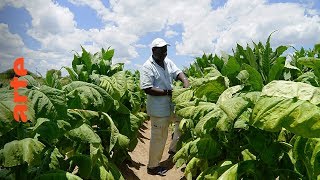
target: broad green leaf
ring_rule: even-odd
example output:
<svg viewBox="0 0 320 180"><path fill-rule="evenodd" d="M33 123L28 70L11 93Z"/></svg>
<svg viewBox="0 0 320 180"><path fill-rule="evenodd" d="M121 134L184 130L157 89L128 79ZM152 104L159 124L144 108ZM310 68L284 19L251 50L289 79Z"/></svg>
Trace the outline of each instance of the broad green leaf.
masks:
<svg viewBox="0 0 320 180"><path fill-rule="evenodd" d="M189 119L197 120L202 117L206 115L209 112L215 108L217 106L213 103L205 102L200 102L199 105L186 107L177 111L176 113L181 117L183 117Z"/></svg>
<svg viewBox="0 0 320 180"><path fill-rule="evenodd" d="M69 121L71 122L69 123L74 122L74 124L79 123L79 121L81 121L88 124L93 123L95 121L100 120L100 117L99 112L95 111L79 109L68 109L68 118L73 121Z"/></svg>
<svg viewBox="0 0 320 180"><path fill-rule="evenodd" d="M309 84L316 87L320 87L320 79L317 77L316 77L314 73L309 71L309 72L304 73L299 76L295 81Z"/></svg>
<svg viewBox="0 0 320 180"><path fill-rule="evenodd" d="M225 78L221 76L220 76L212 79L203 84L194 91L194 95L199 98L204 98L208 101L212 102L216 102L223 91L227 89L227 84L226 86Z"/></svg>
<svg viewBox="0 0 320 180"><path fill-rule="evenodd" d="M279 80L281 76L282 74L283 76L283 71L286 59L285 57L280 57L278 58L277 58L275 63L271 66L268 77L268 82L270 82L274 80Z"/></svg>
<svg viewBox="0 0 320 180"><path fill-rule="evenodd" d="M68 72L70 77L72 81L77 81L78 80L78 76L74 70L68 67L64 67L67 71Z"/></svg>
<svg viewBox="0 0 320 180"><path fill-rule="evenodd" d="M4 159L3 162L3 166L6 167L11 167L21 165L24 163L26 163L31 166L41 165L42 152L45 147L46 146L39 141L35 139L29 138L24 138L26 139L12 141L4 145L3 152Z"/></svg>
<svg viewBox="0 0 320 180"><path fill-rule="evenodd" d="M194 124L192 120L191 119L187 119L183 118L180 122L179 125L179 130L182 132L184 132L191 131L189 130L194 128Z"/></svg>
<svg viewBox="0 0 320 180"><path fill-rule="evenodd" d="M206 134L210 133L213 129L215 129L219 131L227 131L231 129L233 125L233 119L230 119L224 111L220 108L216 106L213 110L206 114L204 117L200 118L199 122L197 123L195 128L195 132L200 135L201 134Z"/></svg>
<svg viewBox="0 0 320 180"><path fill-rule="evenodd" d="M75 54L74 53L74 57L72 63L72 67L75 72L77 68L77 65L81 65L81 61L79 57Z"/></svg>
<svg viewBox="0 0 320 180"><path fill-rule="evenodd" d="M60 162L58 161L62 161L64 158L64 157L59 151L57 147L55 147L51 153L50 158L49 168L54 170L59 169L60 169Z"/></svg>
<svg viewBox="0 0 320 180"><path fill-rule="evenodd" d="M234 120L241 115L244 110L248 107L249 103L241 97L235 97L225 101L218 106L226 113L229 118Z"/></svg>
<svg viewBox="0 0 320 180"><path fill-rule="evenodd" d="M249 77L247 83L248 84L250 85L252 90L255 91L260 91L262 89L263 85L263 80L260 73L256 70L250 66L246 64L242 64L242 67L249 73Z"/></svg>
<svg viewBox="0 0 320 180"><path fill-rule="evenodd" d="M319 58L309 57L303 57L298 59L298 63L302 64L308 67L313 69L315 75L320 79L320 60Z"/></svg>
<svg viewBox="0 0 320 180"><path fill-rule="evenodd" d="M120 90L119 90L117 85L114 84L114 82L111 77L110 77L105 76L100 78L100 82L99 86L104 89L111 95L113 99L118 100L120 100L121 96L120 95Z"/></svg>
<svg viewBox="0 0 320 180"><path fill-rule="evenodd" d="M230 87L227 89L220 95L218 100L216 104L219 105L225 101L226 101L232 98L234 94L238 92L243 89L243 86L239 85L234 86Z"/></svg>
<svg viewBox="0 0 320 180"><path fill-rule="evenodd" d="M108 112L110 108L114 106L114 100L105 90L98 86L93 84L79 81L75 81L63 87L63 90L67 93L68 101L68 107L70 108L81 109L96 110L100 110L104 112Z"/></svg>
<svg viewBox="0 0 320 180"><path fill-rule="evenodd" d="M37 118L41 118L40 117L53 119L66 117L67 107L66 101L66 97L64 91L43 85L39 88L35 88L27 90L25 90L24 94L28 95L28 98L31 102Z"/></svg>
<svg viewBox="0 0 320 180"><path fill-rule="evenodd" d="M82 178L79 178L81 177L75 175L68 172L64 172L58 171L59 172L46 173L39 176L34 179L37 180L52 180L56 179L63 180L82 180Z"/></svg>
<svg viewBox="0 0 320 180"><path fill-rule="evenodd" d="M238 178L237 179L238 175L237 173L238 169L238 164L236 164L234 165L224 172L218 179L219 180L237 180Z"/></svg>
<svg viewBox="0 0 320 180"><path fill-rule="evenodd" d="M119 133L119 131L115 125L111 117L107 114L103 112L102 115L106 118L104 118L107 123L109 124L111 133L110 136L109 152L111 152L111 151L114 147L117 142L124 148L129 146L130 140L128 137L123 135Z"/></svg>
<svg viewBox="0 0 320 180"><path fill-rule="evenodd" d="M81 141L89 143L101 143L101 139L100 138L93 130L90 126L86 124L82 124L81 126L70 130L67 134L67 136L75 140Z"/></svg>
<svg viewBox="0 0 320 180"><path fill-rule="evenodd" d="M10 122L14 121L13 111L14 111L15 104L13 100L13 95L14 91L10 90L6 90L8 91L2 91L0 97L0 121L5 122Z"/></svg>
<svg viewBox="0 0 320 180"><path fill-rule="evenodd" d="M37 120L35 126L30 128L31 129L36 133L38 133L40 136L41 137L47 140L49 141L47 142L53 142L53 140L58 138L63 135L64 132L62 128L61 130L58 125L57 121L51 120L44 118L40 118L38 119ZM67 123L66 121L65 123Z"/></svg>
<svg viewBox="0 0 320 180"><path fill-rule="evenodd" d="M83 63L84 63L86 67L86 71L90 74L91 74L92 64L92 55L88 52L81 46L82 52L82 56L80 58L82 62Z"/></svg>
<svg viewBox="0 0 320 180"><path fill-rule="evenodd" d="M232 161L226 161L220 166L213 166L208 168L201 173L197 178L197 180L213 179L217 179L227 170L231 167L233 166L231 162Z"/></svg>
<svg viewBox="0 0 320 180"><path fill-rule="evenodd" d="M262 92L262 96L255 105L250 123L254 126L264 130L273 132L280 131L283 127L296 134L306 137L320 137L320 123L318 120L320 117L320 108L317 106L320 102L320 96L319 89L307 84L296 82L274 81L265 86Z"/></svg>
<svg viewBox="0 0 320 180"><path fill-rule="evenodd" d="M214 57L214 61L213 61L216 66L220 72L222 70L224 63L222 59L220 59L216 54Z"/></svg>
<svg viewBox="0 0 320 180"><path fill-rule="evenodd" d="M103 54L102 55L104 60L111 60L114 54L114 49L107 49L107 51L103 51Z"/></svg>
<svg viewBox="0 0 320 180"><path fill-rule="evenodd" d="M276 97L283 97L288 99L292 99L295 98L299 100L309 101L311 103L315 105L319 105L320 103L320 89L311 85L299 82L285 81L274 81L264 86L264 87L262 91L261 96Z"/></svg>
<svg viewBox="0 0 320 180"><path fill-rule="evenodd" d="M240 72L240 65L236 60L234 57L230 57L227 62L223 67L221 71L222 75L227 76L232 82L234 78L235 80L236 75Z"/></svg>
<svg viewBox="0 0 320 180"><path fill-rule="evenodd" d="M295 163L295 167L300 173L305 174L305 170L308 177L308 179L317 179L318 176L319 178L320 172L320 167L319 163L320 153L320 139L316 138L311 138L309 139L301 137L297 137L297 138L294 143L293 152L293 156Z"/></svg>
<svg viewBox="0 0 320 180"><path fill-rule="evenodd" d="M180 103L184 102L189 101L192 99L193 95L193 91L185 88L181 88L183 89L175 89L173 90L173 94L172 99L173 97L173 103L177 104Z"/></svg>
<svg viewBox="0 0 320 180"><path fill-rule="evenodd" d="M98 164L100 165L97 165L93 168L92 173L92 177L93 179L108 180L113 180L115 179L111 172L106 170L106 168L102 165Z"/></svg>
<svg viewBox="0 0 320 180"><path fill-rule="evenodd" d="M27 87L29 88L34 87L39 87L39 82L34 79L31 75L27 75L25 76L19 77L19 80L22 80L27 81L27 85L28 83Z"/></svg>
<svg viewBox="0 0 320 180"><path fill-rule="evenodd" d="M300 58L296 61L299 61L297 62L304 65L315 70L319 70L320 66L320 60L319 58L309 57L304 57Z"/></svg>
<svg viewBox="0 0 320 180"><path fill-rule="evenodd" d="M195 140L190 142L185 145L174 155L173 160L175 162L176 162L180 159L184 159L185 161L192 158L193 157L210 160L215 158L219 156L221 154L221 150L219 145L215 140L208 136L209 137L198 138Z"/></svg>
<svg viewBox="0 0 320 180"><path fill-rule="evenodd" d="M124 96L125 92L126 94L127 88L127 80L126 75L124 71L120 71L112 75L112 82L115 88L119 91L120 95L120 97Z"/></svg>
<svg viewBox="0 0 320 180"><path fill-rule="evenodd" d="M262 77L264 81L264 82L268 83L269 82L268 77L270 69L270 66L272 62L271 63L271 58L272 48L270 47L271 45L270 46L270 41L272 33L271 33L268 38L266 44L265 49L263 49L262 60ZM257 88L256 90L258 90Z"/></svg>
<svg viewBox="0 0 320 180"><path fill-rule="evenodd" d="M89 178L91 173L93 164L92 163L90 156L86 155L79 154L79 155L72 156L70 159L71 161L71 165L73 166L77 166L79 169L79 173L80 177L84 178L85 179Z"/></svg>
<svg viewBox="0 0 320 180"><path fill-rule="evenodd" d="M244 161L249 160L256 160L256 156L253 154L247 149L246 149L241 152L241 153L243 157L243 159Z"/></svg>
<svg viewBox="0 0 320 180"><path fill-rule="evenodd" d="M130 139L129 150L131 150L132 151L136 146L138 142L138 141L135 140L138 138L138 131L144 120L144 119L139 118L132 114L120 114L122 115L117 115L113 117L113 120L117 122L118 122L118 126L119 132L123 135L124 135ZM125 147L126 139L125 137L124 140L125 143L122 142L119 144L123 147ZM125 144L123 146L120 144ZM119 123L120 122L122 123Z"/></svg>
<svg viewBox="0 0 320 180"><path fill-rule="evenodd" d="M197 171L199 170L201 171L205 170L208 166L208 161L206 160L194 157L189 161L189 162L186 167L185 172L184 170L185 178L186 176L188 180L192 180L194 176L195 177L197 175Z"/></svg>

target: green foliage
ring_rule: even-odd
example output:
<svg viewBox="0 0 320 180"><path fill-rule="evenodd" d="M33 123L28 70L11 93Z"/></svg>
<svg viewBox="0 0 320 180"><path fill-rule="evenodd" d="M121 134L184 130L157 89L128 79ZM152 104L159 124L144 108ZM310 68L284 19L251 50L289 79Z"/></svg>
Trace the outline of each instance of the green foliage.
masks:
<svg viewBox="0 0 320 180"><path fill-rule="evenodd" d="M133 150L137 144L138 130L147 117L144 103L146 95L139 87L139 72L123 71L123 63L112 65L112 58L115 50L103 50L92 55L83 48L81 56L75 55L71 67L65 67L69 73L71 80L61 77L61 72L56 70L49 70L44 80L40 81L29 75L18 78L27 81L27 87L19 90L19 94L27 96L29 101L27 103L28 111L26 112L29 122L20 124L13 119L13 112L15 104L13 100L13 90L8 87L0 88L0 178L29 179L124 179L117 167L124 161L130 158L128 152Z"/></svg>

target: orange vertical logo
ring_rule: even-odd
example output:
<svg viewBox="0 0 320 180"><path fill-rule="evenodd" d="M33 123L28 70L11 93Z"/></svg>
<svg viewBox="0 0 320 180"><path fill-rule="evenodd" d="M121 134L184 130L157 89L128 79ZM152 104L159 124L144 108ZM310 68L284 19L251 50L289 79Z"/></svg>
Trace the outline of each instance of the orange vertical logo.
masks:
<svg viewBox="0 0 320 180"><path fill-rule="evenodd" d="M26 104L27 102L27 96L23 96L19 94L18 90L20 89L18 88L25 88L27 85L27 81L23 80L19 80L18 77L14 77L10 84L11 87L14 88L14 99L13 99L16 104L14 108L13 115L15 120L18 122L19 122L21 118L22 123L23 122L27 122L27 117L25 113L26 113L27 109L28 109ZM19 76L23 76L27 75L27 71L24 67L24 58L22 57L15 59L13 70L14 69L15 74Z"/></svg>

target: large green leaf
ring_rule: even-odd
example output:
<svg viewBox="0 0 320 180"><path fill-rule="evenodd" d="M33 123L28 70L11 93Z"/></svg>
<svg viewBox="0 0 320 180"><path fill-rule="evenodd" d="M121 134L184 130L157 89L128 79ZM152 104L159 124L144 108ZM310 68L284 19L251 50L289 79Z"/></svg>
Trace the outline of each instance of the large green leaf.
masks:
<svg viewBox="0 0 320 180"><path fill-rule="evenodd" d="M88 52L81 46L82 50L82 56L80 58L82 62L83 63L84 63L86 67L86 71L90 73L88 74L91 74L92 64L92 55Z"/></svg>
<svg viewBox="0 0 320 180"><path fill-rule="evenodd" d="M3 161L3 166L6 167L11 167L21 165L24 163L26 163L31 166L41 165L42 152L45 146L41 142L36 139L28 138L24 138L26 139L12 141L4 145L4 148L2 149L3 153L4 160Z"/></svg>
<svg viewBox="0 0 320 180"><path fill-rule="evenodd" d="M12 90L2 90L0 96L0 121L5 122L10 122L14 121L14 109L17 104L14 103L14 91ZM35 120L35 113L32 105L29 98L29 100L27 103L27 112L25 113L28 119L28 120L33 121ZM20 91L19 90L19 94L22 94L24 93L20 93ZM0 134L1 136L1 132Z"/></svg>
<svg viewBox="0 0 320 180"><path fill-rule="evenodd" d="M66 91L68 100L68 107L71 108L78 109L99 110L104 112L108 112L110 108L114 105L114 101L112 97L103 89L100 87L96 85L84 82L79 81L75 81L63 87L63 90Z"/></svg>
<svg viewBox="0 0 320 180"><path fill-rule="evenodd" d="M309 57L303 57L298 59L298 63L302 64L308 67L313 69L315 75L320 79L320 60L319 58Z"/></svg>
<svg viewBox="0 0 320 180"><path fill-rule="evenodd" d="M307 84L297 82L273 81L264 87L261 94L261 97L255 105L250 122L252 125L264 130L271 131L280 131L282 127L283 127L296 134L305 137L320 137L320 123L318 120L320 117L320 108L316 105L320 104L320 89Z"/></svg>
<svg viewBox="0 0 320 180"><path fill-rule="evenodd" d="M268 77L268 82L270 82L274 80L279 80L282 75L283 75L283 71L286 59L285 57L280 57L276 59L275 63L271 66Z"/></svg>
<svg viewBox="0 0 320 180"><path fill-rule="evenodd" d="M64 157L59 151L57 147L55 147L52 151L50 155L50 159L49 168L55 170L55 169L59 169L61 168L60 165L60 160L61 162L64 158Z"/></svg>
<svg viewBox="0 0 320 180"><path fill-rule="evenodd" d="M129 146L130 140L127 136L120 134L118 129L115 125L112 119L108 114L104 113L101 114L106 118L104 118L107 123L109 124L110 128L110 138L109 153L113 149L117 142L122 148L127 148Z"/></svg>
<svg viewBox="0 0 320 180"><path fill-rule="evenodd" d="M306 174L308 175L308 179L317 179L318 176L319 178L320 172L320 139L316 138L311 138L309 139L301 137L297 137L294 143L294 146L292 152L293 157L295 162L295 166L299 173Z"/></svg>
<svg viewBox="0 0 320 180"><path fill-rule="evenodd" d="M35 178L35 180L53 180L57 179L62 180L82 180L82 178L79 178L81 177L75 175L68 172L67 172L57 171L59 172L55 172L47 173L43 174Z"/></svg>
<svg viewBox="0 0 320 180"><path fill-rule="evenodd" d="M93 130L90 126L86 124L82 124L81 126L70 130L67 134L67 136L75 140L76 140L89 143L101 143L101 139L100 138Z"/></svg>
<svg viewBox="0 0 320 180"><path fill-rule="evenodd" d="M203 84L195 90L194 95L199 98L203 98L211 102L216 102L223 91L227 89L227 85L224 77L222 76L218 76L220 77L215 77Z"/></svg>
<svg viewBox="0 0 320 180"><path fill-rule="evenodd" d="M208 168L201 173L197 178L197 180L212 179L217 179L227 170L233 166L231 161L227 161L223 162L220 166L213 166Z"/></svg>
<svg viewBox="0 0 320 180"><path fill-rule="evenodd" d="M251 86L251 90L256 91L260 91L262 89L263 85L263 80L260 73L257 70L250 66L246 64L243 64L242 66L249 74L248 82L247 83Z"/></svg>
<svg viewBox="0 0 320 180"><path fill-rule="evenodd" d="M229 118L234 120L235 119L241 115L244 110L248 107L249 103L241 97L235 97L233 98L228 100L221 103L219 107L226 113Z"/></svg>
<svg viewBox="0 0 320 180"><path fill-rule="evenodd" d="M64 91L43 85L39 88L26 89L24 92L28 97L28 98L32 103L37 118L41 118L40 117L53 119L66 117L67 108L66 99Z"/></svg>
<svg viewBox="0 0 320 180"><path fill-rule="evenodd" d="M240 65L236 60L235 58L231 56L223 67L221 71L222 75L226 76L232 81L230 82L235 82L236 80L236 75L240 72L241 68L240 70Z"/></svg>
<svg viewBox="0 0 320 180"><path fill-rule="evenodd" d="M214 109L215 109L216 105L214 103L204 102L200 102L199 104L195 105L191 103L190 106L185 107L178 110L176 113L181 117L189 119L197 120L202 117L206 115L209 112Z"/></svg>
<svg viewBox="0 0 320 180"><path fill-rule="evenodd" d="M225 101L226 101L232 98L234 94L238 92L243 89L243 86L239 85L234 86L230 87L223 92L219 97L218 102L217 100L217 105L219 105Z"/></svg>
<svg viewBox="0 0 320 180"><path fill-rule="evenodd" d="M215 140L208 136L207 137L199 138L186 144L174 155L173 159L174 163L175 161L178 168L179 167L193 157L195 157L203 159L211 160L219 156L221 152L221 149L219 145Z"/></svg>
<svg viewBox="0 0 320 180"><path fill-rule="evenodd" d="M66 130L60 127L59 128L59 124L60 123L64 123L65 125L70 127L70 125L68 122L61 120L58 122L53 120L51 120L44 118L41 118L37 119L35 126L28 129L30 129L34 131L34 132L39 134L40 136L41 137L45 139L49 142L53 143L53 140L57 141L57 139L63 135Z"/></svg>
<svg viewBox="0 0 320 180"><path fill-rule="evenodd" d="M27 76L23 76L19 77L19 81L20 80L28 81L27 82L28 86L27 84L28 89L30 87L38 87L39 86L39 82L34 79L31 75L25 75Z"/></svg>
<svg viewBox="0 0 320 180"><path fill-rule="evenodd" d="M120 90L119 90L117 85L114 84L114 82L111 77L110 77L105 76L100 78L100 84L99 86L106 90L113 98L113 99L118 100L120 100L121 96L120 95Z"/></svg>
<svg viewBox="0 0 320 180"><path fill-rule="evenodd" d="M112 117L112 119L116 122L118 123L118 128L120 133L126 136L130 139L129 149L132 151L136 146L138 142L137 140L138 136L138 131L144 120L145 119L140 119L134 115L132 114L122 114L118 115L118 114Z"/></svg>
<svg viewBox="0 0 320 180"><path fill-rule="evenodd" d="M191 179L197 175L197 171L200 170L200 172L205 170L208 166L208 164L207 160L202 159L194 157L189 161L189 162L186 167L185 172L184 170L185 178L186 176L188 180L193 180Z"/></svg>
<svg viewBox="0 0 320 180"><path fill-rule="evenodd" d="M229 118L225 112L220 108L216 106L213 110L206 114L204 117L200 118L199 122L196 124L195 131L198 135L211 133L210 132L214 129L215 129L219 131L226 131L230 130L233 126L233 119Z"/></svg>
<svg viewBox="0 0 320 180"><path fill-rule="evenodd" d="M72 167L73 166L77 166L79 169L79 173L80 177L81 177L85 179L89 178L92 170L93 165L91 160L90 156L81 154L73 156L70 159Z"/></svg>
<svg viewBox="0 0 320 180"><path fill-rule="evenodd" d="M127 80L126 75L124 71L120 71L118 72L114 74L113 73L112 80L113 84L115 88L119 91L120 95L120 97L124 96L125 92L126 94L127 88Z"/></svg>
<svg viewBox="0 0 320 180"><path fill-rule="evenodd" d="M302 100L307 101L315 105L319 105L320 103L320 89L311 85L299 82L285 81L273 81L264 87L262 91L261 96L276 97L283 97L288 99L292 99L294 98L297 100Z"/></svg>
<svg viewBox="0 0 320 180"><path fill-rule="evenodd" d="M193 91L187 88L182 88L180 89L174 89L172 97L174 103L176 104L184 102L189 101L192 99L193 95Z"/></svg>

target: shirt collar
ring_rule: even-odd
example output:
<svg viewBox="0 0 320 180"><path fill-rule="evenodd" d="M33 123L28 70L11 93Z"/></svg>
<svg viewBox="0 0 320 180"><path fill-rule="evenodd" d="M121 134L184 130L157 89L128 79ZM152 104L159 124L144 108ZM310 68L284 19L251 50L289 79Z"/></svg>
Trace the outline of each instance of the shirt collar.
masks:
<svg viewBox="0 0 320 180"><path fill-rule="evenodd" d="M152 55L151 55L149 59L151 63L157 64L153 58ZM167 65L167 60L166 62L167 56L164 60L164 64Z"/></svg>

